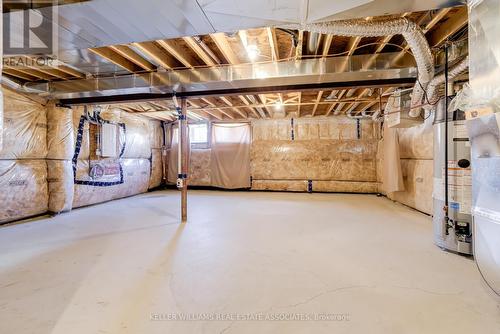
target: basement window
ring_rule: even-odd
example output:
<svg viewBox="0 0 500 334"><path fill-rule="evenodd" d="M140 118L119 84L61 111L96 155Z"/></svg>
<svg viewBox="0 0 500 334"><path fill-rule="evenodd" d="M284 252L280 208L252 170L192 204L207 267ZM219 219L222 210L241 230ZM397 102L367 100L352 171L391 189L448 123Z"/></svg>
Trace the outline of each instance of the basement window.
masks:
<svg viewBox="0 0 500 334"><path fill-rule="evenodd" d="M209 135L208 137L209 128L208 123L196 123L194 124L189 124L189 137L190 143L192 148L208 148L209 146Z"/></svg>

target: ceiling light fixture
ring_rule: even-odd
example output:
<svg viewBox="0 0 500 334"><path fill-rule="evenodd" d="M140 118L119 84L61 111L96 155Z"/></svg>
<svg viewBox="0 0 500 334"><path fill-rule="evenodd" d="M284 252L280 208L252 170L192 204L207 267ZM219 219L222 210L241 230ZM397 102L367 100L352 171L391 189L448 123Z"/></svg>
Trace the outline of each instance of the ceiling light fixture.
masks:
<svg viewBox="0 0 500 334"><path fill-rule="evenodd" d="M251 61L255 61L260 55L260 51L257 45L248 45L246 48L248 57Z"/></svg>

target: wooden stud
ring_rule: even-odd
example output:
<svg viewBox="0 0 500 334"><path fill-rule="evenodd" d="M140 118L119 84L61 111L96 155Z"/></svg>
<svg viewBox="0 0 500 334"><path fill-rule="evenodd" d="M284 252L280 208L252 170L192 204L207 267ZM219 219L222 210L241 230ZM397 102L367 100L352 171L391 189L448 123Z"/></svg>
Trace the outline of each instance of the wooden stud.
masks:
<svg viewBox="0 0 500 334"><path fill-rule="evenodd" d="M324 45L323 43L322 57L327 57L329 53L329 50L331 46L331 44L333 40L333 35L331 34L327 34L325 40Z"/></svg>
<svg viewBox="0 0 500 334"><path fill-rule="evenodd" d="M178 149L182 150L181 169L180 174L183 174L183 184L181 188L181 219L182 223L187 222L187 218L188 184L188 178L184 176L187 176L189 168L188 139L187 108L187 101L184 97L181 100L181 111L182 119L179 121L180 141Z"/></svg>
<svg viewBox="0 0 500 334"><path fill-rule="evenodd" d="M163 49L158 46L155 42L142 42L140 43L134 43L132 44L150 57L161 66L166 69L170 69L176 67L175 60L163 51Z"/></svg>
<svg viewBox="0 0 500 334"><path fill-rule="evenodd" d="M5 66L5 69L13 70L19 73L40 79L48 81L51 81L58 78L57 76L50 74L48 74L37 69L24 67L17 67L13 68L11 67Z"/></svg>
<svg viewBox="0 0 500 334"><path fill-rule="evenodd" d="M174 40L158 40L156 42L175 58L186 67L192 69L196 63L196 61L192 56L180 49L179 44Z"/></svg>
<svg viewBox="0 0 500 334"><path fill-rule="evenodd" d="M300 117L301 115L301 108L302 96L302 92L298 92L298 100L297 113L297 117Z"/></svg>
<svg viewBox="0 0 500 334"><path fill-rule="evenodd" d="M223 96L221 96L220 99L226 104L231 107L233 107L232 110L234 111L244 118L245 118L249 117L241 111L236 107L234 105L227 97Z"/></svg>
<svg viewBox="0 0 500 334"><path fill-rule="evenodd" d="M122 56L109 47L101 47L97 48L90 48L89 50L94 53L104 58L118 66L123 68L130 72L138 72L142 70L142 68L126 58Z"/></svg>
<svg viewBox="0 0 500 334"><path fill-rule="evenodd" d="M323 94L323 91L319 91L317 95L317 97L313 108L312 115L313 116L314 116L318 107L318 106Z"/></svg>
<svg viewBox="0 0 500 334"><path fill-rule="evenodd" d="M240 95L237 97L247 106L251 105L250 104L250 103L244 96ZM257 117L255 118L260 118L260 114L256 111L256 109L252 107L248 107L248 109L252 111L252 113Z"/></svg>
<svg viewBox="0 0 500 334"><path fill-rule="evenodd" d="M298 60L302 58L303 48L304 36L304 32L303 30L299 30L298 37L298 42L297 46L295 50L295 59Z"/></svg>
<svg viewBox="0 0 500 334"><path fill-rule="evenodd" d="M114 46L110 46L109 48L135 64L143 69L147 71L153 71L156 69L155 66L145 59L136 53L131 49L127 46L123 45L118 45Z"/></svg>
<svg viewBox="0 0 500 334"><path fill-rule="evenodd" d="M428 37L429 43L431 47L435 47L439 45L466 25L468 21L468 15L466 6L458 9L456 13L433 31L431 35Z"/></svg>
<svg viewBox="0 0 500 334"><path fill-rule="evenodd" d="M214 33L216 34L211 34L210 36L222 54L229 64L236 64L240 63L240 61L237 56L231 48L229 42L228 42L225 34L223 33Z"/></svg>
<svg viewBox="0 0 500 334"><path fill-rule="evenodd" d="M222 109L218 108L211 98L201 98L201 100L208 104L208 105L212 107L216 110L220 112L227 117L231 119L234 119L234 116L226 112Z"/></svg>
<svg viewBox="0 0 500 334"><path fill-rule="evenodd" d="M210 55L208 55L205 51L198 43L193 37L184 37L183 39L186 43L200 59L202 59L205 64L209 66L213 66L217 65Z"/></svg>
<svg viewBox="0 0 500 334"><path fill-rule="evenodd" d="M39 79L39 78L31 74L28 74L17 70L13 68L5 67L3 68L3 72L7 74L15 77L21 79L28 81L35 81Z"/></svg>

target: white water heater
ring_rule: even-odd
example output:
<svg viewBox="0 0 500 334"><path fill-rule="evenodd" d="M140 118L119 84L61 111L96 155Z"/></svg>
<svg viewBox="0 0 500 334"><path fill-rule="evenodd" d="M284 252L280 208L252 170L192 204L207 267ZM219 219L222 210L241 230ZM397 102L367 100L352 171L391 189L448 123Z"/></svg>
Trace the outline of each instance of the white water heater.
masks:
<svg viewBox="0 0 500 334"><path fill-rule="evenodd" d="M471 212L472 202L471 147L465 123L465 114L459 110L449 111L448 120L448 139L445 135L445 102L443 98L437 105L434 122L434 187L433 196L434 210L433 219L435 243L441 248L466 255L472 255L473 251L472 242L473 224ZM446 201L448 204L448 220L445 214ZM446 144L448 147L448 156L445 157ZM448 175L447 181L445 175Z"/></svg>

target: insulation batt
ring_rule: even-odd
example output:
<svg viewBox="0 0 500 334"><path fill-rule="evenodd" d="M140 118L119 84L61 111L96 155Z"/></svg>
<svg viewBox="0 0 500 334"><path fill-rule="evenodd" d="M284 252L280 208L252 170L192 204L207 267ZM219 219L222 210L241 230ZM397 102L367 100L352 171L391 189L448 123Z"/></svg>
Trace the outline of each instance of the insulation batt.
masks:
<svg viewBox="0 0 500 334"><path fill-rule="evenodd" d="M391 199L411 207L428 214L432 214L433 204L432 196L433 190L433 160L401 159L401 165L403 174L403 178L405 186L405 191L402 191L391 193L387 196Z"/></svg>
<svg viewBox="0 0 500 334"><path fill-rule="evenodd" d="M376 182L376 162L377 142L372 140L319 140L297 141L268 141L254 141L252 147L252 178L260 180L323 180Z"/></svg>
<svg viewBox="0 0 500 334"><path fill-rule="evenodd" d="M0 223L4 223L48 212L47 163L43 160L0 160Z"/></svg>
<svg viewBox="0 0 500 334"><path fill-rule="evenodd" d="M123 170L124 183L105 187L85 185L76 184L73 202L73 208L104 202L111 200L130 196L146 192L148 189L150 178L150 163L148 159L121 159L121 163ZM89 165L88 161L78 161L77 175L88 175Z"/></svg>
<svg viewBox="0 0 500 334"><path fill-rule="evenodd" d="M149 159L151 155L150 133L149 120L144 117L130 114L126 112L122 112L120 122L124 123L126 128L125 139L125 149L123 158L144 159ZM123 138L121 138L120 145L123 145Z"/></svg>
<svg viewBox="0 0 500 334"><path fill-rule="evenodd" d="M60 108L52 104L47 107L47 120L48 124L47 137L47 142L48 150L47 159L68 160L72 159L74 153L76 132L75 131L75 127L73 123L73 110L69 108Z"/></svg>
<svg viewBox="0 0 500 334"><path fill-rule="evenodd" d="M378 192L382 194L386 195L383 184L383 167L384 163L383 158L384 140L382 139L378 141L376 159L377 180L378 186Z"/></svg>
<svg viewBox="0 0 500 334"><path fill-rule="evenodd" d="M190 161L189 168L189 185L198 186L211 186L211 175L210 171L211 159L211 149L191 149Z"/></svg>
<svg viewBox="0 0 500 334"><path fill-rule="evenodd" d="M74 193L74 177L73 173L72 162L68 160L47 160L48 179L47 177L48 184L49 200L48 208L51 213L58 213L70 211L72 209L72 205Z"/></svg>
<svg viewBox="0 0 500 334"><path fill-rule="evenodd" d="M252 180L252 190L258 190L256 191L262 190L279 191L302 192L308 192L308 181L303 180L303 181L278 180Z"/></svg>
<svg viewBox="0 0 500 334"><path fill-rule="evenodd" d="M154 149L161 149L163 146L163 129L161 123L161 121L154 120L150 120L149 123L149 131L151 148Z"/></svg>
<svg viewBox="0 0 500 334"><path fill-rule="evenodd" d="M67 159L72 159L76 142L76 138L81 118L84 114L82 107L75 110L73 110L73 114L72 118L73 122L73 137L66 138L67 142L64 143L65 147L67 145L72 147L72 151L73 151ZM90 130L89 132L90 127L89 122L85 122L82 134L81 146L80 151L78 158L84 160L90 159ZM71 145L71 142L75 143L75 144Z"/></svg>
<svg viewBox="0 0 500 334"><path fill-rule="evenodd" d="M312 181L312 190L315 192L337 192L360 193L378 193L378 184L375 182L361 182L339 181Z"/></svg>
<svg viewBox="0 0 500 334"><path fill-rule="evenodd" d="M47 154L47 125L46 110L44 106L39 103L32 100L25 96L9 91L11 90L3 89L4 99L4 115L3 148L0 152L0 159L44 159Z"/></svg>
<svg viewBox="0 0 500 334"><path fill-rule="evenodd" d="M432 160L434 152L433 149L433 140L434 134L432 122L432 117L428 117L423 124L409 128L405 128L397 129L398 133L400 153L400 159L415 159Z"/></svg>
<svg viewBox="0 0 500 334"><path fill-rule="evenodd" d="M294 127L294 140L332 139L357 139L357 122L344 116L339 116L334 118L330 117L309 119L305 118L293 119ZM261 140L291 140L292 129L291 125L292 119L281 119L279 120L257 120L252 122L252 136L254 141ZM369 120L360 120L361 130L361 139L377 139L380 135L378 124Z"/></svg>
<svg viewBox="0 0 500 334"><path fill-rule="evenodd" d="M151 166L151 172L149 184L149 189L157 188L158 187L162 184L163 178L163 171L162 154L162 150L160 149L152 149Z"/></svg>

